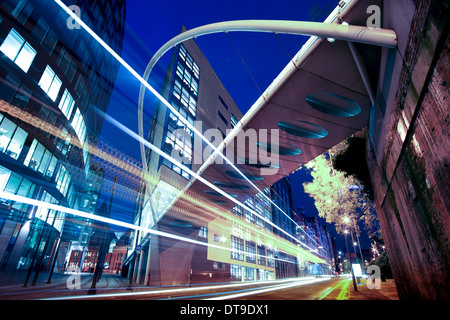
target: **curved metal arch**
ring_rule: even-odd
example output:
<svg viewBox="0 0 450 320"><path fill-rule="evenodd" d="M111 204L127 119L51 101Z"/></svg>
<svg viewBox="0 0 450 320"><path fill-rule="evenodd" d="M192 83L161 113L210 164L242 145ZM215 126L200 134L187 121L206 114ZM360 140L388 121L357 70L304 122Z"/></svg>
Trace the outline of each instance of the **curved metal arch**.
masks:
<svg viewBox="0 0 450 320"><path fill-rule="evenodd" d="M184 32L174 37L165 43L154 55L149 62L143 74L143 79L147 81L153 68L162 56L171 48L187 40L200 36L214 33L235 31L254 32L283 33L288 34L311 36L316 36L322 38L332 38L352 42L356 42L392 48L397 47L397 36L394 30L387 29L373 28L358 26L327 23L296 21L276 20L235 20L237 21L220 22L198 27ZM145 86L141 84L138 103L138 133L141 138L144 138L143 125L143 105L145 93ZM140 149L144 172L147 172L147 161L145 151L145 146L140 141Z"/></svg>

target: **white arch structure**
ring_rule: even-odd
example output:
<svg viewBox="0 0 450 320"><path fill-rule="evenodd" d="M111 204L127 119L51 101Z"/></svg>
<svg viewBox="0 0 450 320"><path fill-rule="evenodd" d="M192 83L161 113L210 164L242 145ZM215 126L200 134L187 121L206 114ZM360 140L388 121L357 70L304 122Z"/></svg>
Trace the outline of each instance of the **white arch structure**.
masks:
<svg viewBox="0 0 450 320"><path fill-rule="evenodd" d="M171 39L167 42L156 52L147 65L142 78L147 81L151 72L158 61L168 50L185 41L196 37L214 33L238 31L245 32L255 32L278 33L320 37L321 38L331 38L350 42L355 42L391 48L396 48L397 44L397 36L395 31L389 29L373 28L343 24L296 21L276 20L237 20L210 24L185 31ZM234 166L219 150L221 149L215 147L192 125L179 114L177 110L170 106L171 111L177 115L186 125L203 139L214 151L213 155L219 153L225 161L234 167ZM141 84L138 103L138 128L140 137L144 139L143 126L143 105L146 86ZM147 171L147 164L144 144L140 143L141 154L144 170Z"/></svg>
<svg viewBox="0 0 450 320"><path fill-rule="evenodd" d="M360 71L370 97L373 102L371 89L367 87L365 71L362 66L360 58L352 42L361 43L392 48L396 48L397 44L397 36L394 30L359 26L343 24L296 21L276 20L239 20L233 21L214 23L188 30L174 37L168 41L156 52L147 65L142 78L147 82L151 72L156 64L163 55L172 48L185 41L199 36L223 32L241 31L242 32L255 32L278 33L311 36L315 36L321 38L330 38L347 41ZM178 111L168 103L164 103L170 110L196 134L200 136L214 151L211 155L198 170L197 174L201 174L215 159L218 154L221 157L249 183L259 192L262 192L221 152L225 146L239 131L243 126L242 119L217 148L208 140L192 125L180 115ZM140 88L138 104L138 132L141 139L140 144L140 149L144 172L148 170L144 143L142 142L144 138L143 125L143 106L146 86L142 83ZM195 179L191 179L180 194L191 186ZM284 212L278 205L274 203L268 198L278 209ZM243 116L248 121L250 117ZM249 113L255 108L252 107ZM176 201L178 197L173 200Z"/></svg>

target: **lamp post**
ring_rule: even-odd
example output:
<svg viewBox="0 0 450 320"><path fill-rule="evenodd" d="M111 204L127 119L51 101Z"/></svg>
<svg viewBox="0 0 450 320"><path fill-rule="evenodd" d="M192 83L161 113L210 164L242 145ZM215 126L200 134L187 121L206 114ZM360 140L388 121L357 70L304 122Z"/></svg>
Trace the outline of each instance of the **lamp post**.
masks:
<svg viewBox="0 0 450 320"><path fill-rule="evenodd" d="M355 234L357 239L357 245L354 241L353 243L353 236L351 233L352 239L352 241L354 246L355 256L357 256L356 249L356 245L360 246L359 247L360 254L361 258L361 268L363 272L365 270L363 260L364 259L362 253L359 237L356 231L356 225L354 219L350 219L349 217L344 217L343 219L346 224L349 224L352 220L353 222L353 226L355 230Z"/></svg>
<svg viewBox="0 0 450 320"><path fill-rule="evenodd" d="M345 238L346 248L349 255L350 266L351 270L352 280L353 282L354 290L357 291L356 281L355 278L352 266L352 261L350 253L348 247L347 238L348 230L344 230Z"/></svg>

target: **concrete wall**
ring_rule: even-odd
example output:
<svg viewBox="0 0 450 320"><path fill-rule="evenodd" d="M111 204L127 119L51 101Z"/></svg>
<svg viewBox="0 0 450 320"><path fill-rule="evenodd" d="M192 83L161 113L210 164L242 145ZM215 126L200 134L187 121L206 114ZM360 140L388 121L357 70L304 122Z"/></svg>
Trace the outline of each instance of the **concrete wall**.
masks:
<svg viewBox="0 0 450 320"><path fill-rule="evenodd" d="M375 190L375 203L390 259L395 281L400 299L450 299L450 250L449 175L449 88L450 84L449 69L449 42L447 17L449 13L448 2L403 0L394 3L404 2L404 8L414 7L409 33L404 34L402 30L396 30L399 36L399 42L404 49L400 48L394 53L385 52L385 57L400 55L396 62L385 58L378 86L378 98L383 97L382 101L378 100L376 108L380 108L380 104L385 103L385 114L374 121L371 133L371 143L368 149L368 161ZM395 69L399 72L394 72L388 90L381 94L382 90L388 87L382 82L389 78L382 75Z"/></svg>

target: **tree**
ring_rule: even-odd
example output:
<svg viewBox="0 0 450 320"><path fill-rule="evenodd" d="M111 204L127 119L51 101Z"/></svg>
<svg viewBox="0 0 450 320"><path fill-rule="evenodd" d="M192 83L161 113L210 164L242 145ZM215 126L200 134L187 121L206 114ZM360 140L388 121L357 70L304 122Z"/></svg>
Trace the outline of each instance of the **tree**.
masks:
<svg viewBox="0 0 450 320"><path fill-rule="evenodd" d="M320 217L325 218L328 223L335 223L337 233L343 233L343 229L350 229L359 236L360 232L358 222L363 221L366 229L369 233L369 237L378 236L380 231L376 214L373 203L369 196L365 191L360 181L353 176L341 171L334 169L332 160L333 156L345 148L345 144L341 143L327 152L317 157L305 166L309 169L312 177L312 182L307 182L303 184L305 191L313 197ZM348 216L350 223L346 224L343 218Z"/></svg>
<svg viewBox="0 0 450 320"><path fill-rule="evenodd" d="M370 265L376 265L380 268L381 276L382 281L385 281L385 279L392 279L393 277L389 259L388 254L387 252L383 252L380 256L370 262Z"/></svg>

